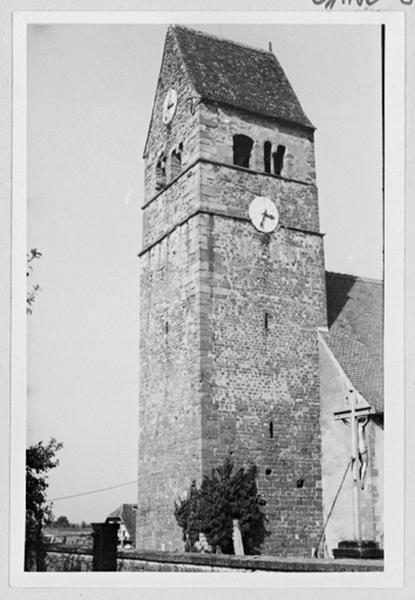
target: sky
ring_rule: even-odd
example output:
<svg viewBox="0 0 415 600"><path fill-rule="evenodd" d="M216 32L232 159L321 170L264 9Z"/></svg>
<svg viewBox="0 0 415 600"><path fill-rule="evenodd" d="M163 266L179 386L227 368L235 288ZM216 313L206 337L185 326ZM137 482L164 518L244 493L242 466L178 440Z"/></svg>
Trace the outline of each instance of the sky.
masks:
<svg viewBox="0 0 415 600"><path fill-rule="evenodd" d="M143 150L160 66L167 25L35 25L28 29L28 248L39 248L43 257L35 262L31 282L42 287L28 321L28 347L27 444L54 437L63 443L59 467L50 473L49 498L60 498L126 483L123 487L53 502L55 515L66 515L70 521L101 521L122 502L136 502L139 347L139 261L137 255L141 248L140 207L143 201ZM376 26L306 25L214 25L194 24L195 28L261 48L272 46L311 121L317 128L315 137L321 228L325 235L326 269L378 279L382 277L381 99L380 29Z"/></svg>

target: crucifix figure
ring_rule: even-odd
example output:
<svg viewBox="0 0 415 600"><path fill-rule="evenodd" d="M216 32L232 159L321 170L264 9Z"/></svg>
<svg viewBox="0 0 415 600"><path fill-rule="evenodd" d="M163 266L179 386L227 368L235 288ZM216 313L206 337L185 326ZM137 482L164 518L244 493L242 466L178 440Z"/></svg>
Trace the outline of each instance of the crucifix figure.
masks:
<svg viewBox="0 0 415 600"><path fill-rule="evenodd" d="M262 228L264 227L264 223L266 218L273 220L275 220L275 216L267 212L266 208L262 214L262 219L260 223L260 227Z"/></svg>
<svg viewBox="0 0 415 600"><path fill-rule="evenodd" d="M356 394L355 390L350 390L346 400L350 400L350 408L345 410L337 411L333 414L335 419L350 423L351 439L351 464L353 480L353 505L354 527L354 536L356 540L362 540L361 513L361 492L364 488L364 482L368 466L368 452L365 435L365 428L368 422L368 416L375 411L371 406L356 406Z"/></svg>
<svg viewBox="0 0 415 600"><path fill-rule="evenodd" d="M364 488L364 483L367 470L368 466L368 451L366 441L365 432L365 428L368 422L368 417L359 416L357 419L357 426L358 448L358 455L360 463L359 476L360 484L362 491Z"/></svg>

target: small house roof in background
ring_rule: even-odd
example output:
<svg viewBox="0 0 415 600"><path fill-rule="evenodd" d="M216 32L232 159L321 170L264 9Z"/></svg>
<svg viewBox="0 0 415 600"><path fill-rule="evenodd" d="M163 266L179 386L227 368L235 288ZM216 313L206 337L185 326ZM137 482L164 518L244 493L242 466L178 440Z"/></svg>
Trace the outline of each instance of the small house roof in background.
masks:
<svg viewBox="0 0 415 600"><path fill-rule="evenodd" d="M383 285L381 281L357 277L349 275L327 272L326 277L327 294L328 332L322 334L324 339L354 386L370 405L374 407L377 413L383 413Z"/></svg>
<svg viewBox="0 0 415 600"><path fill-rule="evenodd" d="M300 103L285 73L274 54L268 50L258 49L175 24L168 29L175 35L190 79L197 93L204 99L224 104L263 115L295 123L308 128L314 128L304 112Z"/></svg>
<svg viewBox="0 0 415 600"><path fill-rule="evenodd" d="M119 519L123 522L129 534L132 545L136 545L135 544L136 516L137 504L132 504L124 503L116 509L107 517L106 521L115 520Z"/></svg>

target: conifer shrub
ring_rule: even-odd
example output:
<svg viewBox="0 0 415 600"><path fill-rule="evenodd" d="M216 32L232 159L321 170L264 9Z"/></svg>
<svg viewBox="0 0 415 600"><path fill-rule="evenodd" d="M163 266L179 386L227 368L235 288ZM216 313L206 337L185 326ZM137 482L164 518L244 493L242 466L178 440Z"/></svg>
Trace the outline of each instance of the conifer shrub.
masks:
<svg viewBox="0 0 415 600"><path fill-rule="evenodd" d="M185 551L191 552L196 550L195 545L199 538L200 532L204 534L213 551L228 554L234 554L232 535L234 518L238 520L243 542L245 554L258 554L267 533L265 524L267 519L264 510L266 502L258 492L256 481L257 469L255 465L238 469L235 473L232 461L227 457L222 465L212 470L211 476L204 476L199 489L195 481L192 482L185 498L175 502L174 511L176 520L183 533L183 540L185 544Z"/></svg>
<svg viewBox="0 0 415 600"><path fill-rule="evenodd" d="M179 499L177 503L175 500L175 508L174 512L177 523L183 529L183 540L185 543L185 552L191 552L194 550L195 544L198 540L201 529L201 525L199 517L200 492L197 488L196 481L192 481L187 496L183 500Z"/></svg>

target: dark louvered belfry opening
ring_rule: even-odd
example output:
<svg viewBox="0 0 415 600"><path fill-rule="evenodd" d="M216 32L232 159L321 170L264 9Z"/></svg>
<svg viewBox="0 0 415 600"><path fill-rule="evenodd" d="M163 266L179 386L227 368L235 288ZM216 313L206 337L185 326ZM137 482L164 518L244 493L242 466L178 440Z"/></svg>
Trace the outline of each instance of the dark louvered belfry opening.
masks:
<svg viewBox="0 0 415 600"><path fill-rule="evenodd" d="M162 190L166 185L166 158L164 154L162 154L159 159L156 165L156 190Z"/></svg>
<svg viewBox="0 0 415 600"><path fill-rule="evenodd" d="M180 174L181 170L181 154L173 149L171 156L170 175L172 181L174 179Z"/></svg>
<svg viewBox="0 0 415 600"><path fill-rule="evenodd" d="M245 135L241 134L237 134L233 136L233 164L236 165L247 168L249 168L250 164L250 160L253 144L253 140L249 137Z"/></svg>
<svg viewBox="0 0 415 600"><path fill-rule="evenodd" d="M171 154L170 165L170 179L172 180L176 178L180 173L182 169L182 155L183 145L184 144L180 143L177 149L174 149Z"/></svg>
<svg viewBox="0 0 415 600"><path fill-rule="evenodd" d="M264 171L267 173L271 173L271 149L272 147L271 142L267 141L264 144Z"/></svg>
<svg viewBox="0 0 415 600"><path fill-rule="evenodd" d="M281 174L284 164L284 158L286 147L282 145L278 145L277 150L272 156L273 158L273 164L274 174L278 175L282 175Z"/></svg>

